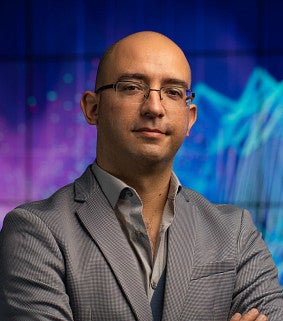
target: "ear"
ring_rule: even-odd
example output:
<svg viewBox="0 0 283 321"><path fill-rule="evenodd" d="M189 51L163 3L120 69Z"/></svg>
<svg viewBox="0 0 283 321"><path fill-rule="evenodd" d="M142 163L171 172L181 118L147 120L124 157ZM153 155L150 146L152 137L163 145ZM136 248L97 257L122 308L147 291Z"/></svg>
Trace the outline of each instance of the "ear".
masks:
<svg viewBox="0 0 283 321"><path fill-rule="evenodd" d="M197 117L197 106L194 104L190 104L189 109L189 120L186 136L189 136L190 131L192 127L196 121Z"/></svg>
<svg viewBox="0 0 283 321"><path fill-rule="evenodd" d="M85 118L90 125L97 125L98 123L98 96L93 92L89 91L85 91L83 95L82 96L80 103L81 108L84 114Z"/></svg>

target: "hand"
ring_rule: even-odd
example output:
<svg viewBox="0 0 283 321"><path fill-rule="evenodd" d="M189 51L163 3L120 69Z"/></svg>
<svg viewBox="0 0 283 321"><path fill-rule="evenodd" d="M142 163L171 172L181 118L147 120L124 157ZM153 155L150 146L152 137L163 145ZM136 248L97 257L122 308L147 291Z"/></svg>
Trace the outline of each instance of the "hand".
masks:
<svg viewBox="0 0 283 321"><path fill-rule="evenodd" d="M230 321L266 321L268 320L266 316L262 314L260 314L258 310L254 308L247 313L248 314L242 315L239 313L234 314Z"/></svg>

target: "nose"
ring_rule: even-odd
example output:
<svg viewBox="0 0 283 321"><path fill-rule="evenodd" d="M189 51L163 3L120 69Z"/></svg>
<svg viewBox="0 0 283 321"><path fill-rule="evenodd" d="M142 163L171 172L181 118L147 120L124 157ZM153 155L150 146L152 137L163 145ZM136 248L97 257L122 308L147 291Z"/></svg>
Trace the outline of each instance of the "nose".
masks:
<svg viewBox="0 0 283 321"><path fill-rule="evenodd" d="M141 109L141 114L145 116L153 118L155 117L162 118L165 114L165 110L161 102L162 101L161 92L160 90L156 89L149 89L148 93L145 97L146 99L144 103L142 104Z"/></svg>

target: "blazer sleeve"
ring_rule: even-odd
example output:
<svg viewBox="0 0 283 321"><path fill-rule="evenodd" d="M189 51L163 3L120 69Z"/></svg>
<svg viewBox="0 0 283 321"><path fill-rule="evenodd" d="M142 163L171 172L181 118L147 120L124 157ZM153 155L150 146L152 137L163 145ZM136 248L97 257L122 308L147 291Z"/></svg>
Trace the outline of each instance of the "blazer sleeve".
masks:
<svg viewBox="0 0 283 321"><path fill-rule="evenodd" d="M274 321L283 320L283 298L282 289L279 285L278 278L278 272L270 253L259 232L254 225L250 215L247 211L243 211L240 231L238 237L238 257L237 274L233 297L230 314L230 318L236 312L244 313L254 307L258 308L261 312L267 315L269 321Z"/></svg>
<svg viewBox="0 0 283 321"><path fill-rule="evenodd" d="M73 317L65 287L64 280L64 262L62 254L52 234L44 222L39 218L27 210L18 208L5 217L4 224L0 234L0 321L6 321L10 320L17 321L55 321L57 320L72 321Z"/></svg>

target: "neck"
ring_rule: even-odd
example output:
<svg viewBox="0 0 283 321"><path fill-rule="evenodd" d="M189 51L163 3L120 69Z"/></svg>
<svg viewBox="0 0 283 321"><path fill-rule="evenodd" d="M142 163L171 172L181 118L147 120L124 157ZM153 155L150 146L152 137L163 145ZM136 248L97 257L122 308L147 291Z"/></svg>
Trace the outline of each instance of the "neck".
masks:
<svg viewBox="0 0 283 321"><path fill-rule="evenodd" d="M114 166L107 166L107 163L101 162L97 157L97 162L99 166L114 176L120 179L128 185L136 190L142 202L143 206L142 214L147 230L151 245L152 255L154 258L158 238L160 225L164 209L168 194L172 169L172 165L164 166L164 164L147 164L143 166L140 164L133 164L136 166L126 166L126 163L119 167L117 161Z"/></svg>
<svg viewBox="0 0 283 321"><path fill-rule="evenodd" d="M111 164L104 162L97 158L97 162L100 167L114 176L120 179L128 185L136 190L142 200L148 196L146 195L155 195L166 190L167 193L169 184L172 171L172 163L149 163L143 164L135 163L125 164L120 164L117 162Z"/></svg>

